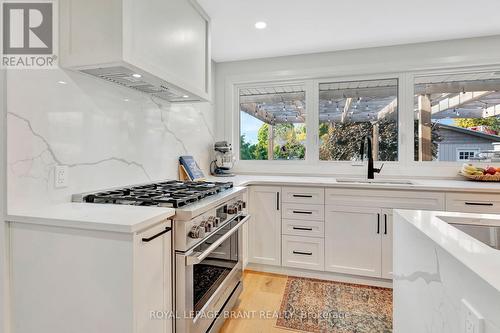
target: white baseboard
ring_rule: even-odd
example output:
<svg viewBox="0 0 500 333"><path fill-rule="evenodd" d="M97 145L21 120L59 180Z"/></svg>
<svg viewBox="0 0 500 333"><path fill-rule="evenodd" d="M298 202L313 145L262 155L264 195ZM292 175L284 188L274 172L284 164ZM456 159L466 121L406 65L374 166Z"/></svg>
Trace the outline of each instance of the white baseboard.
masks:
<svg viewBox="0 0 500 333"><path fill-rule="evenodd" d="M332 281L365 285L388 288L392 288L392 280L372 278L336 273L314 271L301 269L278 266L274 266L252 263L248 263L245 267L246 270L250 270L269 273L301 277L320 279Z"/></svg>

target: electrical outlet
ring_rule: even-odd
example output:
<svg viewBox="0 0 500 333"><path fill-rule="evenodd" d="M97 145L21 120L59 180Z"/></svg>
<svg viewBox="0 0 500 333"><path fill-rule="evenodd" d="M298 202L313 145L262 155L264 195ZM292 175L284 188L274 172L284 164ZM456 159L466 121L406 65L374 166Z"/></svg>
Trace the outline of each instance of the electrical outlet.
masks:
<svg viewBox="0 0 500 333"><path fill-rule="evenodd" d="M54 184L55 188L63 188L68 186L69 177L68 174L69 170L67 166L62 166L58 165L60 166L55 166L54 171Z"/></svg>
<svg viewBox="0 0 500 333"><path fill-rule="evenodd" d="M484 319L482 315L468 302L464 299L461 300L462 314L462 333L484 333Z"/></svg>

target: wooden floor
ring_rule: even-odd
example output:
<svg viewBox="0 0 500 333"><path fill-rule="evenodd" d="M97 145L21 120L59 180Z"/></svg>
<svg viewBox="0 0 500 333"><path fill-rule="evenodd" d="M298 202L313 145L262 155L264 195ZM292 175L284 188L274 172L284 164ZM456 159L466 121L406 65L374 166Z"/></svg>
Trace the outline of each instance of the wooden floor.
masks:
<svg viewBox="0 0 500 333"><path fill-rule="evenodd" d="M249 318L228 318L224 324L220 332L225 333L242 333L249 332L256 333L279 332L286 332L290 333L290 330L280 329L274 326L277 318L266 318L267 315L261 317L262 311L271 311L269 312L279 311L283 294L286 286L287 276L251 271L244 271L244 289L240 297L239 303L234 309L235 313L256 313Z"/></svg>

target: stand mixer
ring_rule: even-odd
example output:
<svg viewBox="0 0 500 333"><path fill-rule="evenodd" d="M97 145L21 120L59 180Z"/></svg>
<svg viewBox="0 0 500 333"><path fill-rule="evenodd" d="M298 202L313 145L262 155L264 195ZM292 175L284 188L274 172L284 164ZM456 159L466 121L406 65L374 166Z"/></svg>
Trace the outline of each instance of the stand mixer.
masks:
<svg viewBox="0 0 500 333"><path fill-rule="evenodd" d="M218 177L231 177L235 175L229 171L234 167L234 157L232 151L232 146L225 141L215 142L214 148L215 152L215 160L211 162L210 169L211 175Z"/></svg>

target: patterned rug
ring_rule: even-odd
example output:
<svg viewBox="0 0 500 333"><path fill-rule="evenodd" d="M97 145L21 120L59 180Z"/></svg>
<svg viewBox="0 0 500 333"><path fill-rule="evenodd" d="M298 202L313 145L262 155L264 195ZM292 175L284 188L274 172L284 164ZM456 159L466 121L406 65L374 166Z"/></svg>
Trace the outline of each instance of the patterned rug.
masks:
<svg viewBox="0 0 500 333"><path fill-rule="evenodd" d="M275 325L279 327L304 332L359 333L385 333L392 332L392 289L367 286L305 278L289 277L287 283L281 305L280 314Z"/></svg>

